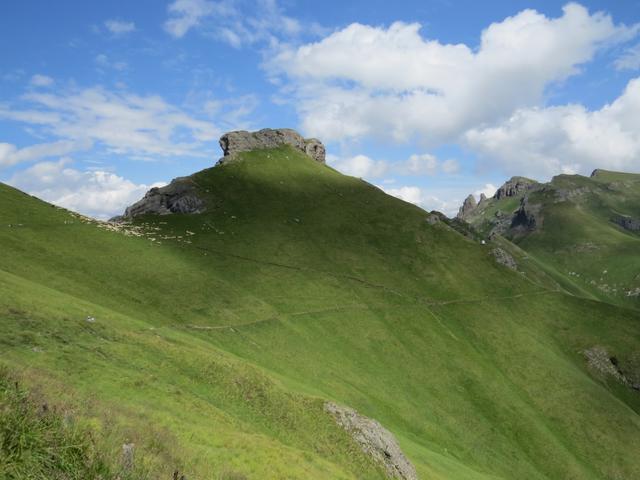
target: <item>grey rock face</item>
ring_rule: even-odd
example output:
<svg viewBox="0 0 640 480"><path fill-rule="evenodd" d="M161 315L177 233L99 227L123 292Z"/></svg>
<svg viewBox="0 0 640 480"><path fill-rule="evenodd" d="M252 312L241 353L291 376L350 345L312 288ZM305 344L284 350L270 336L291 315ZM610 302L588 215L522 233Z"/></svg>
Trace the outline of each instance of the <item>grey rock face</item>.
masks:
<svg viewBox="0 0 640 480"><path fill-rule="evenodd" d="M513 270L517 270L517 264L514 258L507 252L500 247L492 249L491 254L495 257L496 262L509 268Z"/></svg>
<svg viewBox="0 0 640 480"><path fill-rule="evenodd" d="M324 146L319 140L314 138L305 139L305 153L315 160L321 163L325 163L326 151Z"/></svg>
<svg viewBox="0 0 640 480"><path fill-rule="evenodd" d="M237 153L260 149L276 148L283 145L289 145L301 151L320 163L325 163L325 146L318 140L313 138L307 139L303 138L299 133L291 129L263 129L255 132L241 131L235 131L224 134L220 139L220 145L225 156L218 163L224 163L233 159Z"/></svg>
<svg viewBox="0 0 640 480"><path fill-rule="evenodd" d="M617 215L612 218L612 221L626 230L633 231L640 231L640 219L635 219L627 216Z"/></svg>
<svg viewBox="0 0 640 480"><path fill-rule="evenodd" d="M150 189L141 200L128 207L125 211L122 217L117 217L111 220L116 221L130 219L142 215L150 214L157 215L165 215L175 213L189 214L194 213L202 213L205 209L205 204L203 200L198 197L195 186L190 178L186 177L182 177L173 180L170 184L164 187Z"/></svg>
<svg viewBox="0 0 640 480"><path fill-rule="evenodd" d="M500 187L496 192L493 198L498 199L498 200L505 197L511 197L516 196L522 193L532 189L539 185L536 181L528 179L524 177L519 177L515 176L517 177L513 177Z"/></svg>
<svg viewBox="0 0 640 480"><path fill-rule="evenodd" d="M531 203L526 195L522 200L520 207L513 218L511 226L513 228L520 227L532 231L542 227L541 205Z"/></svg>
<svg viewBox="0 0 640 480"><path fill-rule="evenodd" d="M561 202L571 200L582 196L590 193L593 191L587 187L577 187L579 188L567 189L556 189L555 192L556 199Z"/></svg>
<svg viewBox="0 0 640 480"><path fill-rule="evenodd" d="M351 408L341 406L328 401L325 405L325 410L333 416L337 423L349 433L360 445L363 451L384 467L390 479L419 480L415 468L402 452L393 434L384 428L379 422L361 415Z"/></svg>
<svg viewBox="0 0 640 480"><path fill-rule="evenodd" d="M461 219L464 219L472 212L477 208L477 203L474 196L470 194L465 200L463 204L459 210L457 217Z"/></svg>

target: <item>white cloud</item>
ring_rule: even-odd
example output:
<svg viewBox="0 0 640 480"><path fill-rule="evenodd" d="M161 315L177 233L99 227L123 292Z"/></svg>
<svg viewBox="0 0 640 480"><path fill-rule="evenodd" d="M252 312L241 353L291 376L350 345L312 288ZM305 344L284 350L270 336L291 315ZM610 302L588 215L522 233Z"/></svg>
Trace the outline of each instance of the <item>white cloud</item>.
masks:
<svg viewBox="0 0 640 480"><path fill-rule="evenodd" d="M74 143L95 142L111 153L144 156L152 158L160 156L202 156L221 133L220 129L210 121L197 118L166 102L159 95L142 96L120 91L113 92L100 87L96 87L57 94L31 92L22 97L34 107L23 109L0 105L0 118L22 122L40 127L41 133Z"/></svg>
<svg viewBox="0 0 640 480"><path fill-rule="evenodd" d="M117 36L124 35L136 31L135 23L130 21L126 21L118 20L111 19L104 22L104 24L108 31Z"/></svg>
<svg viewBox="0 0 640 480"><path fill-rule="evenodd" d="M91 149L91 142L85 141L81 142L67 141L57 141L57 142L38 144L20 149L13 144L5 143L0 143L0 168L15 165L19 163L32 161L50 157L66 155L75 151Z"/></svg>
<svg viewBox="0 0 640 480"><path fill-rule="evenodd" d="M434 175L438 167L438 161L436 157L430 154L421 154L423 155L414 154L409 157L404 166L407 172L414 175Z"/></svg>
<svg viewBox="0 0 640 480"><path fill-rule="evenodd" d="M339 158L332 155L327 155L327 163L337 170L345 174L357 177L366 178L377 178L385 175L388 171L389 167L387 163L379 160L377 161L370 158L364 155L358 155L346 158Z"/></svg>
<svg viewBox="0 0 640 480"><path fill-rule="evenodd" d="M71 159L62 159L54 162L42 162L15 174L8 182L11 185L52 203L96 218L106 219L123 212L125 207L141 198L147 190L163 183L155 183L151 185L136 184L113 173L105 171L80 171L70 167Z"/></svg>
<svg viewBox="0 0 640 480"><path fill-rule="evenodd" d="M571 105L542 108L532 108L520 109L505 121L493 126L472 129L464 135L468 146L483 155L488 163L502 167L507 174L539 177L547 177L560 172L588 174L595 168L604 168L627 171L640 171L640 77L629 82L623 94L613 102L596 111L590 111L580 105Z"/></svg>
<svg viewBox="0 0 640 480"><path fill-rule="evenodd" d="M445 200L441 199L442 194L446 195L451 192L445 191L431 191L415 186L404 186L389 188L382 186L377 186L386 193L409 203L412 203L428 211L436 210L441 212L450 217L455 215L460 204L458 197L452 198Z"/></svg>
<svg viewBox="0 0 640 480"><path fill-rule="evenodd" d="M614 63L617 70L640 70L640 44L639 44L627 49Z"/></svg>
<svg viewBox="0 0 640 480"><path fill-rule="evenodd" d="M163 26L168 33L177 38L181 38L191 29L199 25L202 19L214 14L219 4L215 2L206 0L176 0L168 6L170 17Z"/></svg>
<svg viewBox="0 0 640 480"><path fill-rule="evenodd" d="M445 44L421 37L420 25L397 22L386 28L355 24L333 33L318 42L297 47L285 46L266 66L273 77L288 79L285 88L294 91L294 98L305 132L329 141L367 137L389 138L398 142L407 142L417 135L426 145L454 139L467 129L485 122L493 122L511 114L515 109L536 105L541 101L546 87L577 73L581 65L591 60L602 46L628 40L637 30L615 25L609 16L601 13L591 14L581 5L570 3L564 7L562 17L549 18L533 10L526 10L484 29L478 49L462 44Z"/></svg>
<svg viewBox="0 0 640 480"><path fill-rule="evenodd" d="M48 76L39 74L36 74L31 77L30 82L31 85L39 87L46 87L52 85L54 82L53 78L52 78Z"/></svg>
<svg viewBox="0 0 640 480"><path fill-rule="evenodd" d="M401 199L409 203L412 203L418 205L422 205L424 200L425 196L423 192L419 187L413 186L404 186L397 188L383 188L384 192L390 195Z"/></svg>
<svg viewBox="0 0 640 480"><path fill-rule="evenodd" d="M222 0L218 1L204 0L176 0L168 6L169 18L164 25L165 30L175 38L180 38L187 34L191 29L198 29L203 33L222 41L235 48L240 48L260 42L264 42L269 46L277 45L280 37L291 38L306 32L316 33L320 30L316 24L304 26L297 20L284 14L282 9L275 0Z"/></svg>
<svg viewBox="0 0 640 480"><path fill-rule="evenodd" d="M460 170L460 166L458 161L454 159L448 159L443 162L442 163L442 171L447 174L451 174L458 173Z"/></svg>
<svg viewBox="0 0 640 480"><path fill-rule="evenodd" d="M451 174L456 173L459 169L459 165L457 161L453 159L442 161L438 160L434 155L426 153L427 154L413 154L406 160L393 162L381 160L374 160L367 156L361 154L350 157L342 158L331 154L327 155L327 163L336 169L345 174L363 178L375 179L391 174L414 176L432 176L440 173Z"/></svg>
<svg viewBox="0 0 640 480"><path fill-rule="evenodd" d="M492 184L485 184L485 186L474 192L474 196L479 197L483 194L488 198L489 198L493 197L497 190L496 186Z"/></svg>

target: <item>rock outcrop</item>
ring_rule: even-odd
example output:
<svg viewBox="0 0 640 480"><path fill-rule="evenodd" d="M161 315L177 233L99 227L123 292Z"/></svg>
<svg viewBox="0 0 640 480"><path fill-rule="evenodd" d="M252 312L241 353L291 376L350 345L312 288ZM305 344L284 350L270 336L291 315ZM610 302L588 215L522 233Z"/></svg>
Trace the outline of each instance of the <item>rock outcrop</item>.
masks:
<svg viewBox="0 0 640 480"><path fill-rule="evenodd" d="M612 221L618 225L626 230L636 232L640 231L640 219L635 219L628 216L617 215L612 218Z"/></svg>
<svg viewBox="0 0 640 480"><path fill-rule="evenodd" d="M595 346L583 352L590 368L605 377L609 376L626 386L636 391L640 391L640 359L640 354L636 354L634 359L624 369L617 358L613 356L602 346Z"/></svg>
<svg viewBox="0 0 640 480"><path fill-rule="evenodd" d="M150 189L142 199L127 208L122 216L113 218L112 221L118 221L127 220L138 216L150 214L155 215L164 215L176 213L187 214L200 213L205 211L205 202L198 196L196 188L191 178L187 177L173 179L169 185L162 187Z"/></svg>
<svg viewBox="0 0 640 480"><path fill-rule="evenodd" d="M491 253L495 259L497 263L502 265L513 270L517 270L517 264L514 258L507 252L503 249L498 247L492 250Z"/></svg>
<svg viewBox="0 0 640 480"><path fill-rule="evenodd" d="M530 202L528 196L526 196L522 199L520 207L514 216L511 224L511 228L516 228L525 229L531 231L539 229L542 225L542 221L543 221L541 213L542 205L536 204Z"/></svg>
<svg viewBox="0 0 640 480"><path fill-rule="evenodd" d="M498 200L502 198L517 196L538 186L540 184L533 180L524 177L514 176L500 187L496 192L493 198Z"/></svg>
<svg viewBox="0 0 640 480"><path fill-rule="evenodd" d="M328 401L325 405L325 410L333 416L336 422L352 436L366 454L371 456L375 461L385 468L387 475L390 479L417 480L418 478L415 468L402 452L393 434L384 428L379 422L361 415L351 408L341 406Z"/></svg>
<svg viewBox="0 0 640 480"><path fill-rule="evenodd" d="M225 163L234 159L236 154L243 152L260 149L276 148L286 144L299 150L320 163L325 163L325 147L320 141L314 138L306 139L292 129L263 129L255 132L241 131L228 132L220 138L220 145L224 154L218 163Z"/></svg>
<svg viewBox="0 0 640 480"><path fill-rule="evenodd" d="M478 205L474 196L470 194L465 200L463 204L460 208L458 213L457 218L464 219L477 208Z"/></svg>

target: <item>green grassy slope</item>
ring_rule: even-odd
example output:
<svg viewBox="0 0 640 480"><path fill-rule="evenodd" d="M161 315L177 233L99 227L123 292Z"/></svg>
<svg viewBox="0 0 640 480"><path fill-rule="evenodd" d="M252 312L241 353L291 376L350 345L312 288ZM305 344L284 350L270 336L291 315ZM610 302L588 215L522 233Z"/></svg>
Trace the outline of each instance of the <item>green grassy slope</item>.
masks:
<svg viewBox="0 0 640 480"><path fill-rule="evenodd" d="M486 247L470 241L441 222L430 226L424 212L356 179L342 175L288 148L243 154L241 160L198 173L193 177L209 207L206 213L143 218L117 232L0 185L0 360L68 407L103 440L114 457L125 439L136 443L140 461L153 478L169 477L175 467L195 478L330 478L384 478L382 473L321 409L324 398L354 407L394 432L422 478L463 479L637 478L640 472L635 446L640 439L640 394L587 370L582 351L595 345L605 346L624 366L639 352L640 313L558 293L533 264L525 276L495 264Z"/></svg>

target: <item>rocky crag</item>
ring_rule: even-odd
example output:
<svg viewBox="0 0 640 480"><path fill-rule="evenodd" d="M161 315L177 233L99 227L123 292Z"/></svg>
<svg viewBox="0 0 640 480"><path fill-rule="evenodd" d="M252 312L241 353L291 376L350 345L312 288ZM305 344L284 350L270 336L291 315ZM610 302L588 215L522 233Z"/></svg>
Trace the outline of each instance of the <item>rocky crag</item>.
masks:
<svg viewBox="0 0 640 480"><path fill-rule="evenodd" d="M314 138L306 139L292 129L263 129L255 132L241 131L228 132L221 137L219 142L224 155L216 165L220 165L235 160L239 153L255 150L277 148L284 145L288 145L299 150L318 162L324 164L326 153L324 145L318 140ZM142 199L127 208L122 215L111 219L112 222L123 222L142 215L197 214L205 211L205 201L199 196L197 187L190 176L173 179L168 186L150 189Z"/></svg>
<svg viewBox="0 0 640 480"><path fill-rule="evenodd" d="M394 435L383 427L379 422L361 415L353 409L330 402L325 402L325 411L333 416L338 425L345 429L360 446L365 453L370 456L385 469L389 479L418 480L417 471L401 450Z"/></svg>
<svg viewBox="0 0 640 480"><path fill-rule="evenodd" d="M263 129L255 132L241 131L235 131L224 134L220 139L220 145L224 154L218 163L225 163L234 159L238 153L255 150L275 148L285 145L291 146L301 151L320 163L325 163L325 159L326 153L324 145L317 139L311 138L306 139L294 130L290 129Z"/></svg>
<svg viewBox="0 0 640 480"><path fill-rule="evenodd" d="M205 210L205 202L198 196L197 189L195 185L190 177L181 177L173 180L169 185L162 187L155 187L149 190L142 199L128 207L126 209L122 216L115 217L110 221L124 221L138 216L150 214L158 215L179 214L187 214L200 213Z"/></svg>
<svg viewBox="0 0 640 480"><path fill-rule="evenodd" d="M473 225L477 218L482 218L491 226L486 233L490 237L496 234L503 234L512 228L520 231L537 229L541 224L542 219L538 208L528 200L528 193L541 189L543 185L535 181L524 177L514 176L497 189L494 195L489 199L482 194L477 204L473 195L467 197L459 211L457 218ZM520 203L517 209L505 212L499 208L494 208L496 204L500 204L511 199L515 200L520 198Z"/></svg>
<svg viewBox="0 0 640 480"><path fill-rule="evenodd" d="M494 201L512 197L517 197L541 186L538 182L524 177L514 176L497 189L494 195L489 199L482 193L478 203L473 195L469 195L465 200L459 211L457 218L466 220L475 215L479 214ZM497 218L501 217L502 212L498 212Z"/></svg>

